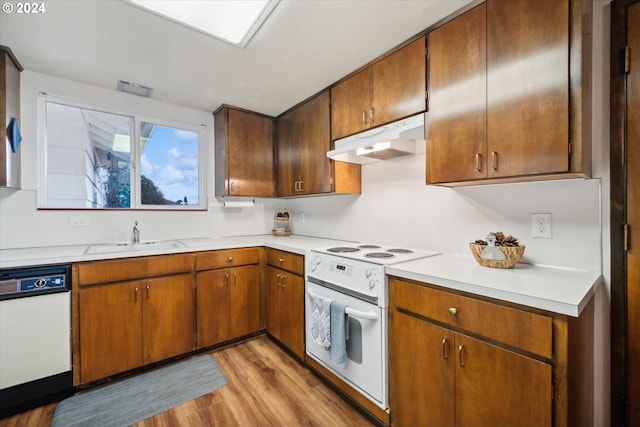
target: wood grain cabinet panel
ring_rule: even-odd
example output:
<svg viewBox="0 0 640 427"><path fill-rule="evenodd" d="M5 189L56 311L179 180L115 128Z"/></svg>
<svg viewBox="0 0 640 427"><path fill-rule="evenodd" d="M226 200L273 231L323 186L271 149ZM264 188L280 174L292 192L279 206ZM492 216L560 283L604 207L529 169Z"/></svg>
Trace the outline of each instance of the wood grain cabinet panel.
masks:
<svg viewBox="0 0 640 427"><path fill-rule="evenodd" d="M266 314L267 332L278 341L302 359L305 351L304 336L304 256L269 248L267 252L267 277Z"/></svg>
<svg viewBox="0 0 640 427"><path fill-rule="evenodd" d="M437 28L429 34L429 112L426 122L427 148L427 184L459 185L589 176L590 170L590 132L582 121L590 110L590 68L585 66L591 50L589 27L590 1L566 0L538 2L488 0Z"/></svg>
<svg viewBox="0 0 640 427"><path fill-rule="evenodd" d="M579 318L534 312L512 304L484 300L441 289L434 289L433 285L392 277L389 281L390 303L389 346L390 376L390 412L393 426L553 426L590 425L583 409L593 404L593 381L588 379L593 369L593 304L589 304Z"/></svg>
<svg viewBox="0 0 640 427"><path fill-rule="evenodd" d="M422 112L426 109L425 84L426 61L425 38L422 37L339 83L331 89L332 105L332 131L331 138L335 140L406 117Z"/></svg>
<svg viewBox="0 0 640 427"><path fill-rule="evenodd" d="M331 193L338 193L359 194L361 190L360 179L360 165L336 162L327 158L326 153L331 150L330 121L330 91L326 91L277 118L277 196L296 196Z"/></svg>
<svg viewBox="0 0 640 427"><path fill-rule="evenodd" d="M7 135L8 127L12 118L16 118L20 125L20 73L24 70L9 47L0 45L0 187L20 188L20 158L18 153L14 153L12 149Z"/></svg>
<svg viewBox="0 0 640 427"><path fill-rule="evenodd" d="M261 321L261 314L260 257L259 248L244 248L238 249L211 251L196 254L196 283L197 348L202 348L217 344L244 336L258 331L263 328Z"/></svg>
<svg viewBox="0 0 640 427"><path fill-rule="evenodd" d="M85 384L148 364L188 352L194 349L193 308L193 285L191 273L186 273L150 279L138 280L81 288L78 296L80 335L79 339L80 371L80 383Z"/></svg>
<svg viewBox="0 0 640 427"><path fill-rule="evenodd" d="M275 196L274 165L274 139L275 127L273 118L224 105L214 112L215 124L215 171L216 175L215 192L216 196Z"/></svg>

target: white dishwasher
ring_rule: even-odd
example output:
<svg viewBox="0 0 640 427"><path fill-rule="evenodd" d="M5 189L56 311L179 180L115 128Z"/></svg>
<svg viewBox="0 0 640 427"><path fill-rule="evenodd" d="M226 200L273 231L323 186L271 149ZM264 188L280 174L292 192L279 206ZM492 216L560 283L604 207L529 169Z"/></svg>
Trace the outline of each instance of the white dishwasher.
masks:
<svg viewBox="0 0 640 427"><path fill-rule="evenodd" d="M0 419L4 417L67 397L73 394L73 379L71 365L71 314L70 307L71 285L70 264L0 269Z"/></svg>

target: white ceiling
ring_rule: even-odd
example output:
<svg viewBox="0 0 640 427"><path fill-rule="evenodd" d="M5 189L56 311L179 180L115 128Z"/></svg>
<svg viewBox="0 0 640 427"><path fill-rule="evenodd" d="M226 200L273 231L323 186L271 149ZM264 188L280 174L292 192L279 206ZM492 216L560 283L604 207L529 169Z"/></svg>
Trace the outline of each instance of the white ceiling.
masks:
<svg viewBox="0 0 640 427"><path fill-rule="evenodd" d="M463 6L472 0L282 0L255 36L243 50L135 7L121 0L51 0L45 2L46 12L36 15L0 13L0 44L10 47L25 69L115 90L118 79L153 87L152 99L211 112L224 103L275 116L328 86Z"/></svg>

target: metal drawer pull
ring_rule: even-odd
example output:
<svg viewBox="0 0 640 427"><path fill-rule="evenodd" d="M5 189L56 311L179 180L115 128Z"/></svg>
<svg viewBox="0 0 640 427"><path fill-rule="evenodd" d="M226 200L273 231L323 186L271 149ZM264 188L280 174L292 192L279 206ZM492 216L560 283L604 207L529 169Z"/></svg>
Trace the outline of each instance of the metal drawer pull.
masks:
<svg viewBox="0 0 640 427"><path fill-rule="evenodd" d="M498 153L494 151L491 153L492 157L492 166L493 170L498 170Z"/></svg>
<svg viewBox="0 0 640 427"><path fill-rule="evenodd" d="M447 353L448 346L448 342L447 338L444 338L442 341L442 348L443 358L444 360L448 360L448 351Z"/></svg>
<svg viewBox="0 0 640 427"><path fill-rule="evenodd" d="M228 257L228 262L231 263L233 262L233 257L231 256Z"/></svg>
<svg viewBox="0 0 640 427"><path fill-rule="evenodd" d="M463 358L464 345L460 345L458 350L459 352L459 365L460 367L464 367L465 365Z"/></svg>
<svg viewBox="0 0 640 427"><path fill-rule="evenodd" d="M482 170L481 159L482 161L482 156L480 153L476 153L475 157L476 161L476 169L477 171L481 171Z"/></svg>
<svg viewBox="0 0 640 427"><path fill-rule="evenodd" d="M456 316L458 312L457 308L455 307L450 307L449 306L448 311L452 316Z"/></svg>
<svg viewBox="0 0 640 427"><path fill-rule="evenodd" d="M362 122L363 124L367 124L367 118L366 111L362 111Z"/></svg>
<svg viewBox="0 0 640 427"><path fill-rule="evenodd" d="M379 317L377 313L373 312L367 312L356 310L347 306L345 309L345 313L353 317L370 320L378 320ZM307 293L310 297L314 297L317 295L311 289L307 289Z"/></svg>
<svg viewBox="0 0 640 427"><path fill-rule="evenodd" d="M279 262L282 263L286 260L283 258L279 258Z"/></svg>

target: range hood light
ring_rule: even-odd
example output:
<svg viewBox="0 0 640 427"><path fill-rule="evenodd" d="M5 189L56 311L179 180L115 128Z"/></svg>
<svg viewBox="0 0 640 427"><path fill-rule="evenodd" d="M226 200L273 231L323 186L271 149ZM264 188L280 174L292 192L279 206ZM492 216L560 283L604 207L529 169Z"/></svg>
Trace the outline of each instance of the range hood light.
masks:
<svg viewBox="0 0 640 427"><path fill-rule="evenodd" d="M356 155L360 156L361 155L366 155L371 153L380 151L388 149L391 147L391 143L392 142L388 141L387 142L377 143L371 146L365 147L361 147L357 148L356 153Z"/></svg>
<svg viewBox="0 0 640 427"><path fill-rule="evenodd" d="M337 161L362 164L391 159L402 156L424 152L425 145L424 132L424 121L425 117L424 113L392 123L341 139L335 141L335 148L327 153L327 157Z"/></svg>

